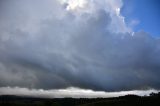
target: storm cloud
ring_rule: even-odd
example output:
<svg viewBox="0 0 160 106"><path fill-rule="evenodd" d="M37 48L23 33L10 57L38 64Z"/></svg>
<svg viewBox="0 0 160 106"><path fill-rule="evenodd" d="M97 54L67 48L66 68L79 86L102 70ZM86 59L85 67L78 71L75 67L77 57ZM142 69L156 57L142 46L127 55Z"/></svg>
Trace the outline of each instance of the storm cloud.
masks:
<svg viewBox="0 0 160 106"><path fill-rule="evenodd" d="M125 24L124 17L120 14L120 10L124 3L120 0L79 0L76 2L72 0L2 0L0 2L0 69L0 87L8 86L13 87L17 86L21 87L39 89L64 89L68 87L75 87L87 89L106 91L114 91L148 89L160 89L160 40L143 31L135 32Z"/></svg>

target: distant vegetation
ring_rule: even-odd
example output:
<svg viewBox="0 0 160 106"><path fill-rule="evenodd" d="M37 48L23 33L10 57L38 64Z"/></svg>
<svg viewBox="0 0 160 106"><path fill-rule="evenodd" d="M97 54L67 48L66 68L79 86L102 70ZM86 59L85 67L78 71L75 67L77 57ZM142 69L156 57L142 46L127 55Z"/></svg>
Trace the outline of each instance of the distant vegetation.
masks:
<svg viewBox="0 0 160 106"><path fill-rule="evenodd" d="M129 95L113 98L98 98L92 99L82 98L78 99L70 98L65 98L57 99L59 98L49 99L27 97L13 96L6 95L0 96L0 106L158 106L158 105L160 106L160 93L154 94L156 93L151 93L150 96L146 96L142 97L134 95Z"/></svg>

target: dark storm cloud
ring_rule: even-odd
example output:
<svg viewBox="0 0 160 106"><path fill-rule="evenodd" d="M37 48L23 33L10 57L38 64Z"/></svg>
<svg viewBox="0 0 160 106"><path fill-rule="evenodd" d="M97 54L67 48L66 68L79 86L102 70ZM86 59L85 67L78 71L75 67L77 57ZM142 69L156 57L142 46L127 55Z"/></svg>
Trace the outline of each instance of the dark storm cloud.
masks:
<svg viewBox="0 0 160 106"><path fill-rule="evenodd" d="M146 89L151 88L160 89L160 81L159 77L160 73L160 40L156 38L153 38L148 34L142 31L132 33L128 31L128 29L123 22L123 17L118 13L117 9L121 7L113 1L113 3L108 1L107 8L103 8L98 1L94 0L94 2L89 1L90 4L94 4L94 8L88 4L88 8L77 7L74 11L70 6L70 11L65 9L71 5L66 3L62 4L55 0L35 0L34 2L30 0L25 1L19 0L8 0L0 11L4 15L0 15L0 87L9 86L15 86L31 88L56 89L74 86L74 87L87 88L96 90L115 91L139 89Z"/></svg>

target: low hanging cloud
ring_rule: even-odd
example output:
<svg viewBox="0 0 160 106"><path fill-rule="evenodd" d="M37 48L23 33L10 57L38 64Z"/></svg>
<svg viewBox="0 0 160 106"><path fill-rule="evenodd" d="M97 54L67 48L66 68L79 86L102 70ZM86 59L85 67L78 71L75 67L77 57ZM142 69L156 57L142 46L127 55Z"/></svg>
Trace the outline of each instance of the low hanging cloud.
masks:
<svg viewBox="0 0 160 106"><path fill-rule="evenodd" d="M27 96L31 97L48 98L62 98L66 97L77 98L92 98L103 97L101 98L117 97L122 96L130 94L130 95L147 96L148 96L152 93L157 93L158 91L153 89L151 90L142 91L138 90L129 91L113 92L96 91L95 91L88 89L84 89L76 88L72 87L64 89L45 90L41 89L30 89L26 88L12 87L14 88L8 87L1 87L0 90L0 95L10 95Z"/></svg>
<svg viewBox="0 0 160 106"><path fill-rule="evenodd" d="M11 87L16 87L14 86L37 89L64 89L70 87L76 87L86 89L105 91L118 91L144 89L160 89L160 77L159 79L160 71L160 39L155 38L143 31L134 32L125 25L124 18L120 13L120 9L123 5L123 1L119 0L79 0L76 2L73 0L30 0L2 0L0 3L3 6L0 6L0 81L0 87L10 86Z"/></svg>

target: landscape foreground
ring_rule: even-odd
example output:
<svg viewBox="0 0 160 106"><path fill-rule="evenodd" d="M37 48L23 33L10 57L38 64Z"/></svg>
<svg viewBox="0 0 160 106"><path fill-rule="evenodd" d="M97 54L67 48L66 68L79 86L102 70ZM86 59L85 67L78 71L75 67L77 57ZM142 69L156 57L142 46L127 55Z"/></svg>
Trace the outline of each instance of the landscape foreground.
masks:
<svg viewBox="0 0 160 106"><path fill-rule="evenodd" d="M144 96L142 97L134 95L128 95L119 97L111 98L94 98L90 99L84 98L56 98L52 99L40 98L26 97L18 96L8 95L4 95L0 96L0 106L159 106L160 104L160 93L154 94L156 93L151 93L150 96Z"/></svg>

